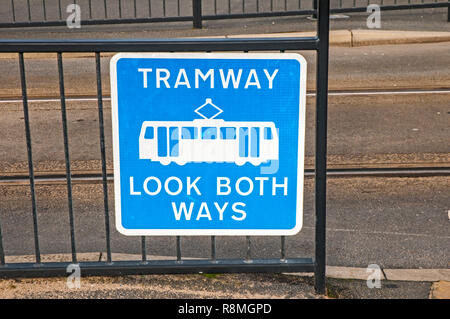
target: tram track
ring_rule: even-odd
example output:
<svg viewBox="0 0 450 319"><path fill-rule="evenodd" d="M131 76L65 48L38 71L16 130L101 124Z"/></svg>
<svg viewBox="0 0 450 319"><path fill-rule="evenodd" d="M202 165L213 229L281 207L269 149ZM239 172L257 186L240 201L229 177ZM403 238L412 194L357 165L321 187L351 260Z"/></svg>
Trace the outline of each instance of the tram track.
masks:
<svg viewBox="0 0 450 319"><path fill-rule="evenodd" d="M327 176L331 178L372 177L419 177L450 176L450 163L443 162L435 163L421 163L405 162L403 163L374 163L370 165L362 163L359 165L352 164L330 163ZM373 90L329 90L329 97L337 96L348 97L355 96L375 96L398 95L419 95L450 94L450 88L444 88L420 89L412 88ZM34 177L36 185L57 184L62 184L66 183L66 176L64 171L47 171L43 172L36 171ZM73 183L77 184L102 183L102 175L101 170L73 170L71 177ZM9 173L0 173L0 186L25 185L29 185L29 177L27 172L11 172ZM28 98L28 103L54 103L58 104L61 101L59 96L43 96ZM66 97L66 102L89 102L96 103L98 100L98 96L90 95L84 96L72 96ZM21 104L23 100L18 97L8 97L0 98L0 105L17 104ZM306 165L305 173L305 177L310 178L314 177L314 168L310 165ZM108 181L113 181L113 170L109 168L107 176ZM310 91L306 94L309 98L315 96L315 91ZM103 101L110 101L110 95L102 95ZM109 108L109 103L104 106Z"/></svg>
<svg viewBox="0 0 450 319"><path fill-rule="evenodd" d="M381 167L361 168L332 168L327 170L327 176L331 178L347 178L370 177L409 177L413 178L424 177L450 176L450 167L440 166L436 167ZM91 184L102 183L103 179L101 171L90 171L88 172L74 172L71 176L71 180L73 184ZM57 173L35 174L34 181L36 185L44 185L65 184L67 179L64 173ZM29 185L30 176L21 174L16 175L0 176L0 186L14 186ZM305 169L305 178L314 178L314 169ZM114 179L113 173L107 173L107 181L112 182Z"/></svg>

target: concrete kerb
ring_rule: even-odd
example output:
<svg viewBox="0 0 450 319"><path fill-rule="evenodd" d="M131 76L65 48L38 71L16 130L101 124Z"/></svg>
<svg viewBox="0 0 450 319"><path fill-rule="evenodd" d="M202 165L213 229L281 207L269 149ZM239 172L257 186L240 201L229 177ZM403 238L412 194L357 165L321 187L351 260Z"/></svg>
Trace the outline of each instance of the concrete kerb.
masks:
<svg viewBox="0 0 450 319"><path fill-rule="evenodd" d="M450 281L450 269L383 269L382 272L381 280L398 281L430 282L446 281ZM332 266L326 266L326 276L330 278L343 279L349 279L366 280L370 274L367 272L367 268ZM312 276L312 274L306 273L286 273L286 274L302 276Z"/></svg>
<svg viewBox="0 0 450 319"><path fill-rule="evenodd" d="M450 32L418 31L377 30L332 30L330 33L330 46L356 47L361 46L403 44L431 43L446 42L450 41ZM223 36L199 37L194 38L214 38L218 39L223 38L261 38L266 37L270 38L293 37L308 37L315 36L317 32L286 32L282 33L256 34L225 35ZM25 53L25 57L31 59L39 59L52 58L56 57L56 53ZM93 57L95 53L65 53L63 57L72 58L82 58ZM17 53L0 53L0 59L13 59L17 58ZM109 57L115 54L114 52L101 53L101 57Z"/></svg>
<svg viewBox="0 0 450 319"><path fill-rule="evenodd" d="M450 281L450 269L383 269L387 280L398 281L420 281L425 282Z"/></svg>

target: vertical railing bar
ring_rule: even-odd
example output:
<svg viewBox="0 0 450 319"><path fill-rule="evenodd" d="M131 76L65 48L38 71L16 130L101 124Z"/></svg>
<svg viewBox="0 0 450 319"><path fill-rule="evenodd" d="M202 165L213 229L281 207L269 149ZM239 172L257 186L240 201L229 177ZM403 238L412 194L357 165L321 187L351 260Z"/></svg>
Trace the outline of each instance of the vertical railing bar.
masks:
<svg viewBox="0 0 450 319"><path fill-rule="evenodd" d="M216 238L215 236L211 236L211 257L212 261L216 261Z"/></svg>
<svg viewBox="0 0 450 319"><path fill-rule="evenodd" d="M285 0L284 3L284 11L287 11L287 0Z"/></svg>
<svg viewBox="0 0 450 319"><path fill-rule="evenodd" d="M31 13L30 0L27 0L28 15L28 21L31 21Z"/></svg>
<svg viewBox="0 0 450 319"><path fill-rule="evenodd" d="M134 3L134 16L136 19L137 15L137 11L136 0L134 0L133 5Z"/></svg>
<svg viewBox="0 0 450 319"><path fill-rule="evenodd" d="M119 18L122 18L122 4L121 0L118 0L119 15Z"/></svg>
<svg viewBox="0 0 450 319"><path fill-rule="evenodd" d="M315 291L320 294L325 294L326 247L326 179L327 157L327 110L328 88L328 65L329 43L329 12L330 0L319 1L318 16L318 35L319 41L317 53L316 72L316 112L315 161L315 270Z"/></svg>
<svg viewBox="0 0 450 319"><path fill-rule="evenodd" d="M106 156L105 147L104 124L103 104L102 95L101 68L101 59L100 52L95 52L96 66L97 92L98 113L99 121L99 130L101 159L102 173L103 195L104 205L105 227L106 246L107 256L107 261L111 262L110 232L109 215L108 190L107 177Z"/></svg>
<svg viewBox="0 0 450 319"><path fill-rule="evenodd" d="M92 19L92 2L91 4L92 0L89 0L89 5L88 3L89 7L89 19Z"/></svg>
<svg viewBox="0 0 450 319"><path fill-rule="evenodd" d="M242 0L242 13L245 13L245 0Z"/></svg>
<svg viewBox="0 0 450 319"><path fill-rule="evenodd" d="M193 23L193 27L197 29L201 29L202 27L202 0L192 0L192 7Z"/></svg>
<svg viewBox="0 0 450 319"><path fill-rule="evenodd" d="M246 236L246 261L250 261L251 259L251 238L250 236Z"/></svg>
<svg viewBox="0 0 450 319"><path fill-rule="evenodd" d="M231 0L228 0L228 13L231 14Z"/></svg>
<svg viewBox="0 0 450 319"><path fill-rule="evenodd" d="M19 54L19 63L22 92L23 107L25 128L26 142L27 146L28 166L29 172L30 188L32 208L33 223L34 239L35 251L36 263L40 263L41 261L39 244L38 231L37 211L35 189L34 171L33 164L32 152L31 133L29 119L29 115L28 102L26 80L24 60L22 51Z"/></svg>
<svg viewBox="0 0 450 319"><path fill-rule="evenodd" d="M177 0L177 15L180 16L180 0Z"/></svg>
<svg viewBox="0 0 450 319"><path fill-rule="evenodd" d="M15 11L15 9L14 0L11 0L11 6L12 12L13 22L16 22Z"/></svg>
<svg viewBox="0 0 450 319"><path fill-rule="evenodd" d="M214 0L214 14L217 15L217 0Z"/></svg>
<svg viewBox="0 0 450 319"><path fill-rule="evenodd" d="M43 16L45 22L47 20L46 11L46 7L45 0L42 0L43 12Z"/></svg>
<svg viewBox="0 0 450 319"><path fill-rule="evenodd" d="M178 262L182 261L181 260L181 238L180 236L176 236L176 255L177 255L176 257Z"/></svg>
<svg viewBox="0 0 450 319"><path fill-rule="evenodd" d="M70 164L70 160L68 140L67 118L66 109L65 95L64 80L63 68L62 53L58 51L57 56L58 63L59 81L60 91L61 107L62 125L63 129L64 147L65 157L66 173L68 200L70 231L71 242L72 260L73 263L77 263L74 226L73 210L72 191L71 171Z"/></svg>
<svg viewBox="0 0 450 319"><path fill-rule="evenodd" d="M313 2L313 8L315 11L315 12L312 16L312 18L317 19L317 4L318 0L312 0Z"/></svg>
<svg viewBox="0 0 450 319"><path fill-rule="evenodd" d="M141 236L141 256L142 262L146 262L147 261L146 244L146 238L145 236Z"/></svg>
<svg viewBox="0 0 450 319"><path fill-rule="evenodd" d="M1 220L0 223L0 265L3 266L5 265L5 257L3 245L3 240L1 228Z"/></svg>
<svg viewBox="0 0 450 319"><path fill-rule="evenodd" d="M447 22L450 22L450 2L449 0L449 4L447 8Z"/></svg>
<svg viewBox="0 0 450 319"><path fill-rule="evenodd" d="M280 258L283 262L286 258L286 254L285 243L285 236L281 236L281 249Z"/></svg>
<svg viewBox="0 0 450 319"><path fill-rule="evenodd" d="M59 20L62 20L62 11L61 0L58 0L59 15Z"/></svg>
<svg viewBox="0 0 450 319"><path fill-rule="evenodd" d="M301 0L298 0L298 9L301 10ZM273 0L271 0L271 1L272 1Z"/></svg>
<svg viewBox="0 0 450 319"><path fill-rule="evenodd" d="M166 17L166 0L163 0L163 17Z"/></svg>
<svg viewBox="0 0 450 319"><path fill-rule="evenodd" d="M256 0L256 12L259 12L259 0Z"/></svg>
<svg viewBox="0 0 450 319"><path fill-rule="evenodd" d="M106 0L104 0L104 7L105 19L109 18L108 17L107 9L107 5Z"/></svg>

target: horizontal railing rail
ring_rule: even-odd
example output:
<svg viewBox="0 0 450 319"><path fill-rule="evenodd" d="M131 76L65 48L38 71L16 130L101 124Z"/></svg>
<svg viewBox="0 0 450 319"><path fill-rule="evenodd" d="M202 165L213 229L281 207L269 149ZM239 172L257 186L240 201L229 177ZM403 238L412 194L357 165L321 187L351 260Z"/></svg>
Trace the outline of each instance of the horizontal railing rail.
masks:
<svg viewBox="0 0 450 319"><path fill-rule="evenodd" d="M25 53L52 52L131 52L141 51L146 52L171 51L183 52L202 51L251 51L274 50L318 50L319 37L291 38L244 38L222 39L137 39L112 40L108 39L84 40L70 39L72 40L8 40L0 39L0 52L21 52Z"/></svg>

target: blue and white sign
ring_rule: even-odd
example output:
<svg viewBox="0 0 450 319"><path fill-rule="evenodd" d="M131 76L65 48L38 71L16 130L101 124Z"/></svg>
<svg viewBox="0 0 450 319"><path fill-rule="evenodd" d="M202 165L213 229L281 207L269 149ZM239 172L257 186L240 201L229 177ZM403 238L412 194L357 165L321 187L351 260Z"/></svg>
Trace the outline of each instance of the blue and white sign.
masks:
<svg viewBox="0 0 450 319"><path fill-rule="evenodd" d="M120 53L113 57L110 64L112 105L116 228L124 235L294 235L302 228L306 85L306 61L300 54L287 53Z"/></svg>

